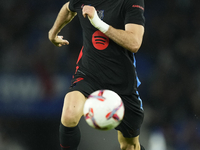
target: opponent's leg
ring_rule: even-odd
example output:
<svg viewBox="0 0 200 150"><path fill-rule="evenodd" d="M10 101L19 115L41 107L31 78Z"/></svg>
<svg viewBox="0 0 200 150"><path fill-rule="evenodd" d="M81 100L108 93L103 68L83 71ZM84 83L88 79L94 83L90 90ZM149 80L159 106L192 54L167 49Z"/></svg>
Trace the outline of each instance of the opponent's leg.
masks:
<svg viewBox="0 0 200 150"><path fill-rule="evenodd" d="M141 146L140 145L139 140L139 136L132 138L125 138L121 132L119 130L118 132L118 140L120 144L120 148L123 150L143 150Z"/></svg>
<svg viewBox="0 0 200 150"><path fill-rule="evenodd" d="M59 129L60 142L61 150L77 150L80 140L80 131L78 125L79 122L81 117L83 114L83 107L86 99L84 95L78 91L73 91L65 95L63 108L62 112L60 130Z"/></svg>

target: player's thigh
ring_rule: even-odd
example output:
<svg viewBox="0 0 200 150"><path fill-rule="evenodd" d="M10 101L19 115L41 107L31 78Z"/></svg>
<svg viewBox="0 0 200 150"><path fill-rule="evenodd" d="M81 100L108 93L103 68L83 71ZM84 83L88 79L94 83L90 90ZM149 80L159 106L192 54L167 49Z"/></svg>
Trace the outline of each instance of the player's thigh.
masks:
<svg viewBox="0 0 200 150"><path fill-rule="evenodd" d="M69 126L73 126L77 124L78 123L80 119L83 114L83 110L84 104L86 100L86 98L81 92L77 91L74 91L67 93L65 97L64 102L62 113L61 122L65 125L69 127Z"/></svg>
<svg viewBox="0 0 200 150"><path fill-rule="evenodd" d="M121 132L119 130L118 132L118 139L120 146L121 149L124 150L140 150L139 135L135 137L131 138L125 138Z"/></svg>

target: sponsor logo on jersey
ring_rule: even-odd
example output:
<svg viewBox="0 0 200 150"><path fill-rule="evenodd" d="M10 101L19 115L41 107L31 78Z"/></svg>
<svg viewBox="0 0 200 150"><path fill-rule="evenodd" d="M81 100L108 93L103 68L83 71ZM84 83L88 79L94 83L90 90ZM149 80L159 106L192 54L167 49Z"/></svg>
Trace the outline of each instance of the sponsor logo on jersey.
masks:
<svg viewBox="0 0 200 150"><path fill-rule="evenodd" d="M107 48L109 44L109 38L104 34L100 31L99 30L95 32L94 32L92 36L92 42L94 47L99 50L103 50Z"/></svg>

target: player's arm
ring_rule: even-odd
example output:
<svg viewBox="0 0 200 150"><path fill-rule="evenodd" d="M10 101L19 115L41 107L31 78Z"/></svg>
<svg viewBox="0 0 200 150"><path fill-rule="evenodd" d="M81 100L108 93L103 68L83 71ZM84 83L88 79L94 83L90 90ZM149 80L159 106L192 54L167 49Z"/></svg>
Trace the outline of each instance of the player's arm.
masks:
<svg viewBox="0 0 200 150"><path fill-rule="evenodd" d="M63 39L63 36L58 36L58 34L64 26L70 22L76 15L76 12L74 12L70 11L69 6L69 2L65 3L67 4L64 4L59 13L53 26L49 32L48 36L50 41L55 45L59 47L63 45L69 44L69 42L68 41Z"/></svg>
<svg viewBox="0 0 200 150"><path fill-rule="evenodd" d="M134 53L136 53L140 47L143 39L144 29L145 28L141 25L133 24L126 24L125 26L125 30L117 29L110 26L101 20L98 16L96 11L94 7L90 6L84 6L82 12L83 10L83 16L86 17L87 15L92 25L98 29L115 42L119 45Z"/></svg>
<svg viewBox="0 0 200 150"><path fill-rule="evenodd" d="M104 34L107 36L119 45L132 52L135 53L138 51L142 43L144 31L144 27L142 25L132 24L126 24L125 26L125 30L122 30L114 28L111 26L110 25L106 33Z"/></svg>

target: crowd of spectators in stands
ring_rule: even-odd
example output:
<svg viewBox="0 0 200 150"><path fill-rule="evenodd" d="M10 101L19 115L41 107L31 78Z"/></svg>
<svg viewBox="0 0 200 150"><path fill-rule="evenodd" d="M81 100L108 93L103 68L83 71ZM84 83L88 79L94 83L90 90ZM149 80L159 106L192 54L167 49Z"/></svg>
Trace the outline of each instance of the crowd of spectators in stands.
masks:
<svg viewBox="0 0 200 150"><path fill-rule="evenodd" d="M143 45L136 55L138 75L143 83L139 89L141 97L144 102L144 108L146 112L145 122L145 126L150 132L158 129L162 131L167 142L168 150L199 150L200 146L200 58L200 8L200 0L145 0L145 10L146 24ZM0 74L34 74L40 76L44 75L49 76L56 74L73 74L77 57L82 45L82 39L81 30L77 16L61 33L70 43L71 45L58 48L51 44L48 39L48 32L57 15L59 10L66 1L46 0L8 0L0 2Z"/></svg>

